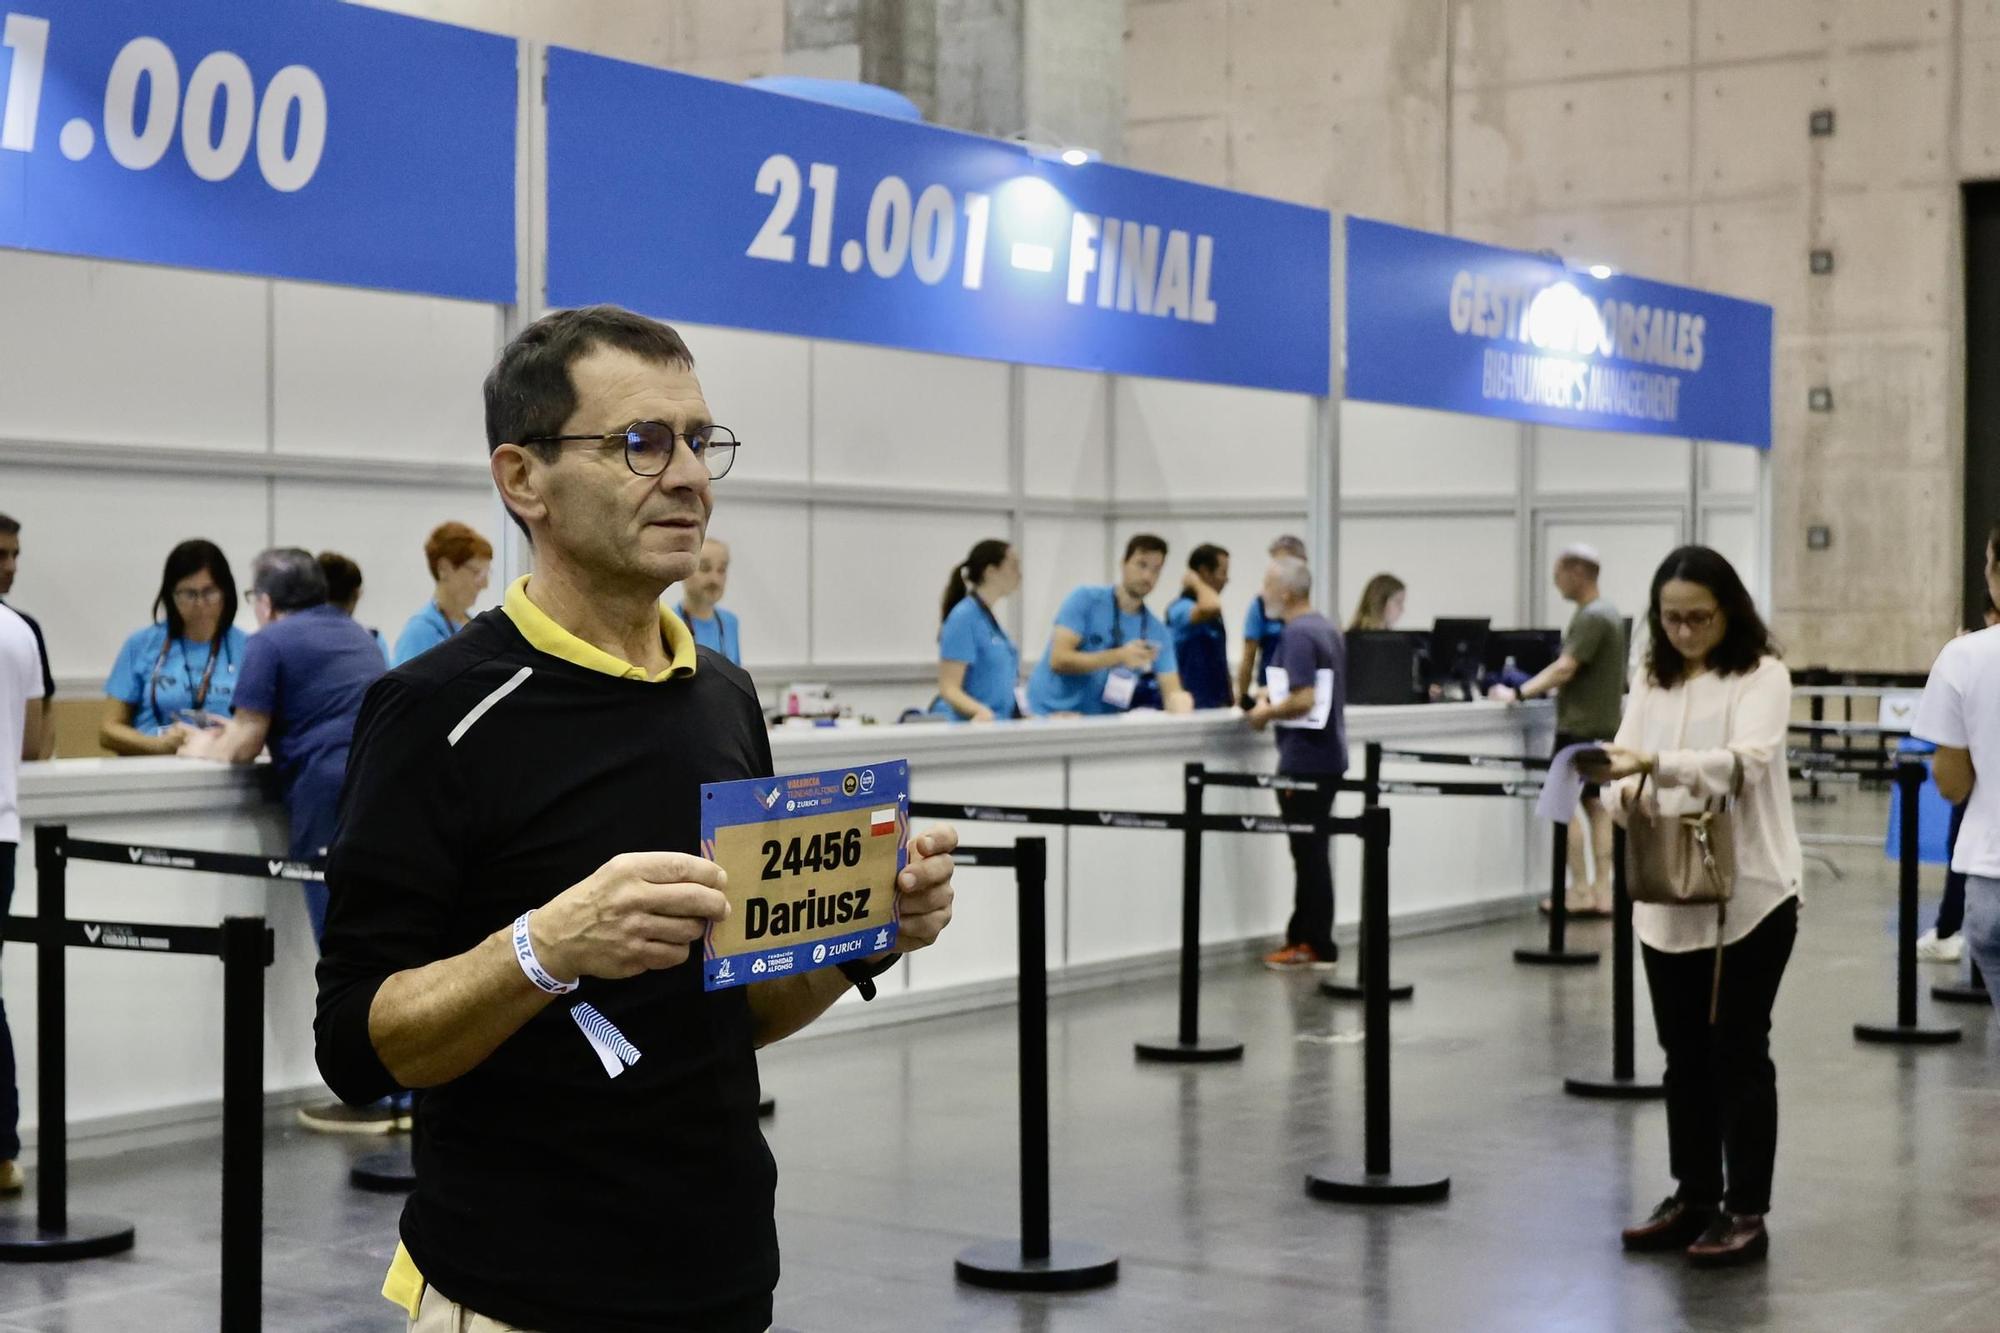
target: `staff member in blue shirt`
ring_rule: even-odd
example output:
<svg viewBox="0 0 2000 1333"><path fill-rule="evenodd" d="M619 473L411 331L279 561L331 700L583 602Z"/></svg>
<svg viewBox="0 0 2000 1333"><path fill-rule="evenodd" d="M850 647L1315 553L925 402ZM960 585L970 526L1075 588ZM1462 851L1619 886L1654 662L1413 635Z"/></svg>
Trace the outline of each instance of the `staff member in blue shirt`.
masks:
<svg viewBox="0 0 2000 1333"><path fill-rule="evenodd" d="M1247 709L1254 703L1252 687L1262 682L1264 671L1275 657L1284 622L1270 614L1259 599L1253 598L1245 619L1243 651L1236 674L1236 692L1240 705ZM1305 563L1308 555L1303 540L1294 535L1281 535L1271 543L1267 553L1272 559L1293 558Z"/></svg>
<svg viewBox="0 0 2000 1333"><path fill-rule="evenodd" d="M943 598L939 650L938 699L931 705L931 714L955 720L985 721L1018 718L1019 650L1002 628L992 608L1019 588L1022 578L1019 552L1005 541L990 538L974 545L963 564L952 569Z"/></svg>
<svg viewBox="0 0 2000 1333"><path fill-rule="evenodd" d="M485 538L465 524L450 520L434 530L425 543L424 554L435 584L433 599L410 617L396 642L392 664L399 665L446 641L469 621L472 605L488 586L493 548Z"/></svg>
<svg viewBox="0 0 2000 1333"><path fill-rule="evenodd" d="M1071 593L1059 609L1048 648L1031 679L1028 704L1032 714L1113 714L1139 707L1160 707L1171 713L1192 712L1193 700L1181 686L1173 643L1165 623L1150 614L1143 599L1155 589L1167 555L1167 543L1156 535L1138 534L1128 542L1117 585L1084 585Z"/></svg>
<svg viewBox="0 0 2000 1333"><path fill-rule="evenodd" d="M104 686L111 706L100 728L100 743L118 755L164 755L176 753L206 719L225 720L230 715L247 636L233 624L239 606L236 585L227 559L213 542L195 538L176 545L166 560L151 623L128 636Z"/></svg>
<svg viewBox="0 0 2000 1333"><path fill-rule="evenodd" d="M736 666L742 663L739 618L717 605L726 591L730 557L730 547L721 540L711 537L704 540L695 574L683 582L679 615L692 631L696 644L719 653Z"/></svg>
<svg viewBox="0 0 2000 1333"><path fill-rule="evenodd" d="M1197 709L1225 708L1234 705L1227 654L1227 635L1222 619L1221 591L1226 587L1229 575L1229 551L1213 544L1202 544L1191 553L1180 595L1169 606L1166 617L1173 639L1180 676Z"/></svg>

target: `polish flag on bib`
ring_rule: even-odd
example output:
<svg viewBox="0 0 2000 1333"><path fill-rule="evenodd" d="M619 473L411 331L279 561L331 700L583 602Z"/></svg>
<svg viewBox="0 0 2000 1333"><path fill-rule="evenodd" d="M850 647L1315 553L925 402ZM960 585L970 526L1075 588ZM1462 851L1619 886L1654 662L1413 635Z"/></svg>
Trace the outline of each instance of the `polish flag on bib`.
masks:
<svg viewBox="0 0 2000 1333"><path fill-rule="evenodd" d="M870 825L871 836L880 836L893 833L896 829L896 812L892 807L871 812Z"/></svg>

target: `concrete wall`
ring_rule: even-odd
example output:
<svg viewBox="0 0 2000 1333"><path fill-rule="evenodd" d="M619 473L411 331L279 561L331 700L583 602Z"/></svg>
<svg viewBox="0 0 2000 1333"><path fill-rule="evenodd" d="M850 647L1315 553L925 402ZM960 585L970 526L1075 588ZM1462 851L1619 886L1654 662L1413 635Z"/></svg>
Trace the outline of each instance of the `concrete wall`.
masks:
<svg viewBox="0 0 2000 1333"><path fill-rule="evenodd" d="M2000 2L1961 0L1130 0L1126 36L1126 160L1138 167L1564 256L1771 302L1777 311L1772 590L1776 622L1794 661L1922 669L1953 628L1958 586L1963 414L1958 182L2000 171ZM1810 137L1810 112L1833 109L1834 134ZM1808 553L1806 528L1830 525L1832 548ZM1830 387L1835 411L1808 412L1808 389ZM1813 249L1833 251L1832 274L1808 272Z"/></svg>

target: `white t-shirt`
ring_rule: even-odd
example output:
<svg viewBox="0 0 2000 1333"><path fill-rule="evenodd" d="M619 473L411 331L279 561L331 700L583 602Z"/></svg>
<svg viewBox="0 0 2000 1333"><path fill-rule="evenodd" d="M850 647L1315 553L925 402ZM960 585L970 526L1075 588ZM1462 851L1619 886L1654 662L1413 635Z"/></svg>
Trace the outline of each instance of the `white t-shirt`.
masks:
<svg viewBox="0 0 2000 1333"><path fill-rule="evenodd" d="M1935 662L1919 704L1912 730L1916 737L1939 746L1968 750L1977 776L1957 842L1951 868L1963 874L2000 879L2000 626L1959 637L1946 645Z"/></svg>
<svg viewBox="0 0 2000 1333"><path fill-rule="evenodd" d="M25 621L10 609L0 605L0 843L19 843L21 831L18 809L18 784L27 708L30 702L42 700L44 692L39 654L34 634Z"/></svg>

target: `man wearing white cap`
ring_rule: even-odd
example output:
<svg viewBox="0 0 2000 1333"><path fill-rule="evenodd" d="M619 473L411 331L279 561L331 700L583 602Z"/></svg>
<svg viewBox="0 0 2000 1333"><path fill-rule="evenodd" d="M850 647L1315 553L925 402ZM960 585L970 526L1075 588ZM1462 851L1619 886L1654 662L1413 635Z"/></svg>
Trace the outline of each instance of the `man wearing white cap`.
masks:
<svg viewBox="0 0 2000 1333"><path fill-rule="evenodd" d="M1596 548L1580 543L1565 548L1557 558L1552 579L1561 596L1576 606L1557 660L1514 692L1495 686L1495 696L1530 699L1553 692L1557 694L1556 750L1583 741L1607 742L1615 736L1621 719L1626 659L1623 622L1615 606L1599 592L1600 556ZM1569 823L1568 861L1569 865L1568 910L1571 914L1604 915L1611 909L1612 822L1595 786L1587 786L1583 798L1584 818ZM1590 850L1591 874L1585 875L1586 828Z"/></svg>

